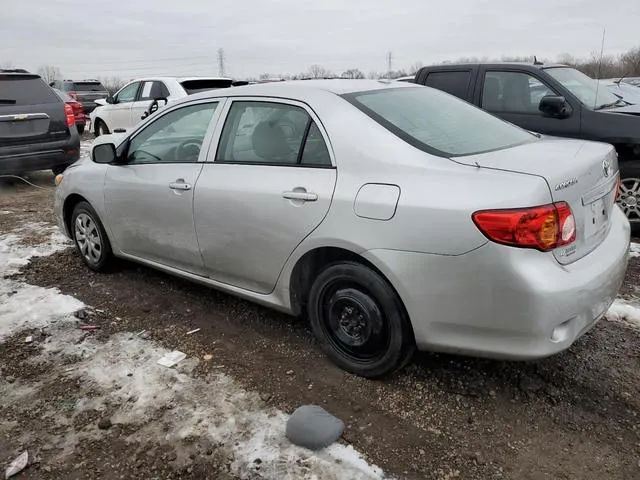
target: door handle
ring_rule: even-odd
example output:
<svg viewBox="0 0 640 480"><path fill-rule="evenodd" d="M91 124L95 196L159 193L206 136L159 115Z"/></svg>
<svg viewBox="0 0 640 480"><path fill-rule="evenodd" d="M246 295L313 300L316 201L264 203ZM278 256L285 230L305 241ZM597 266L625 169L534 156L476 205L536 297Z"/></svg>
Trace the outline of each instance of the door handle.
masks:
<svg viewBox="0 0 640 480"><path fill-rule="evenodd" d="M282 197L286 199L292 200L305 201L318 201L318 195L314 193L303 191L286 191L282 193Z"/></svg>
<svg viewBox="0 0 640 480"><path fill-rule="evenodd" d="M169 188L174 190L178 190L185 191L189 190L193 187L189 184L185 183L183 179L179 179L175 182L173 182L169 184Z"/></svg>

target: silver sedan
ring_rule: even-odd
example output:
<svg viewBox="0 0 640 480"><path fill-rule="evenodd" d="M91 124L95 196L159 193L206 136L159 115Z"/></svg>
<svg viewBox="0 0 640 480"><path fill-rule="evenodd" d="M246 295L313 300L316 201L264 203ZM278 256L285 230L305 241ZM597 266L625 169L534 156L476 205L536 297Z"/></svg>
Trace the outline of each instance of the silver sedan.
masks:
<svg viewBox="0 0 640 480"><path fill-rule="evenodd" d="M514 359L545 357L568 348L606 312L616 296L626 269L630 224L615 203L619 182L617 157L611 145L577 140L543 139L437 90L398 82L331 80L262 84L197 94L156 112L125 135L104 135L93 144L91 157L78 162L57 178L56 213L60 227L72 238L84 262L93 270L106 269L114 256L139 262L295 315L305 314L325 352L341 367L367 377L380 377L406 364L417 349Z"/></svg>

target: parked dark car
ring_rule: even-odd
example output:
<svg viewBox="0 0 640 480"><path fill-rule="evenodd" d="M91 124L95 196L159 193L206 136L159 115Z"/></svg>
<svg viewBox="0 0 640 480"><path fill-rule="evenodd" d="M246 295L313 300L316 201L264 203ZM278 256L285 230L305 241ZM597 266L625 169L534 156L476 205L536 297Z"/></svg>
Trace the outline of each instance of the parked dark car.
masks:
<svg viewBox="0 0 640 480"><path fill-rule="evenodd" d="M613 144L618 152L622 183L618 203L636 228L640 226L640 105L631 105L624 101L594 80L577 70L563 65L536 64L514 63L443 65L422 68L417 72L414 82L442 90L465 100L525 129L545 135L601 141Z"/></svg>
<svg viewBox="0 0 640 480"><path fill-rule="evenodd" d="M19 174L36 170L51 169L56 175L79 158L80 139L75 123L75 119L72 107L64 103L42 79L39 75L30 73L25 70L0 70L0 174Z"/></svg>
<svg viewBox="0 0 640 480"><path fill-rule="evenodd" d="M106 99L109 95L109 93L99 80L83 80L79 81L69 80L57 80L50 83L51 87L56 88L64 92L74 99L81 103L87 115L96 108L95 100Z"/></svg>
<svg viewBox="0 0 640 480"><path fill-rule="evenodd" d="M82 104L65 93L60 90L53 88L54 91L64 102L72 107L75 119L75 124L79 134L81 134L84 132L86 123L86 116Z"/></svg>

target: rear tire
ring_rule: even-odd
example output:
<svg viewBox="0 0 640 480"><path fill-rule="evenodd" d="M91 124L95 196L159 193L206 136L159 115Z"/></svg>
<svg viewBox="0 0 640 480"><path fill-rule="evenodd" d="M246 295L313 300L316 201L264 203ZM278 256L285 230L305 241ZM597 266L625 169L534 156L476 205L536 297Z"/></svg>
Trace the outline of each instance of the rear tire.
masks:
<svg viewBox="0 0 640 480"><path fill-rule="evenodd" d="M625 214L630 222L634 232L640 231L640 161L636 160L620 162L619 166L620 170L621 184L620 194L617 203Z"/></svg>
<svg viewBox="0 0 640 480"><path fill-rule="evenodd" d="M329 265L317 276L311 288L307 305L311 327L326 354L340 367L355 374L369 378L375 378L387 375L403 367L411 358L415 350L415 343L409 319L397 294L384 278L370 268L357 262L345 261Z"/></svg>
<svg viewBox="0 0 640 480"><path fill-rule="evenodd" d="M95 271L106 271L111 262L112 258L112 251L110 243L105 230L97 214L90 204L84 201L80 201L74 208L71 219L70 229L76 248L84 262L89 268Z"/></svg>
<svg viewBox="0 0 640 480"><path fill-rule="evenodd" d="M101 120L96 118L94 130L95 134L95 137L99 137L101 135L105 135L110 133L108 128L105 123Z"/></svg>

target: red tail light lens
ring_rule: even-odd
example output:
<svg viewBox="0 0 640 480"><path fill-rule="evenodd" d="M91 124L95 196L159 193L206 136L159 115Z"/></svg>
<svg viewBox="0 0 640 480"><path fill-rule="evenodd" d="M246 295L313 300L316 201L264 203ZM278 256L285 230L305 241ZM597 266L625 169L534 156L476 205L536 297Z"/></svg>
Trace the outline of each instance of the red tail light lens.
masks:
<svg viewBox="0 0 640 480"><path fill-rule="evenodd" d="M64 108L67 126L70 127L74 125L75 123L75 117L73 109L71 105L65 103Z"/></svg>
<svg viewBox="0 0 640 480"><path fill-rule="evenodd" d="M75 100L77 100L77 93L74 91L71 91L67 92L68 96L74 99Z"/></svg>
<svg viewBox="0 0 640 480"><path fill-rule="evenodd" d="M574 242L576 238L576 227L575 220L570 207L566 202L558 202L558 203L529 208L497 210L490 210L475 212L472 216L474 222L484 235L492 241L505 245L549 251L564 245Z"/></svg>

